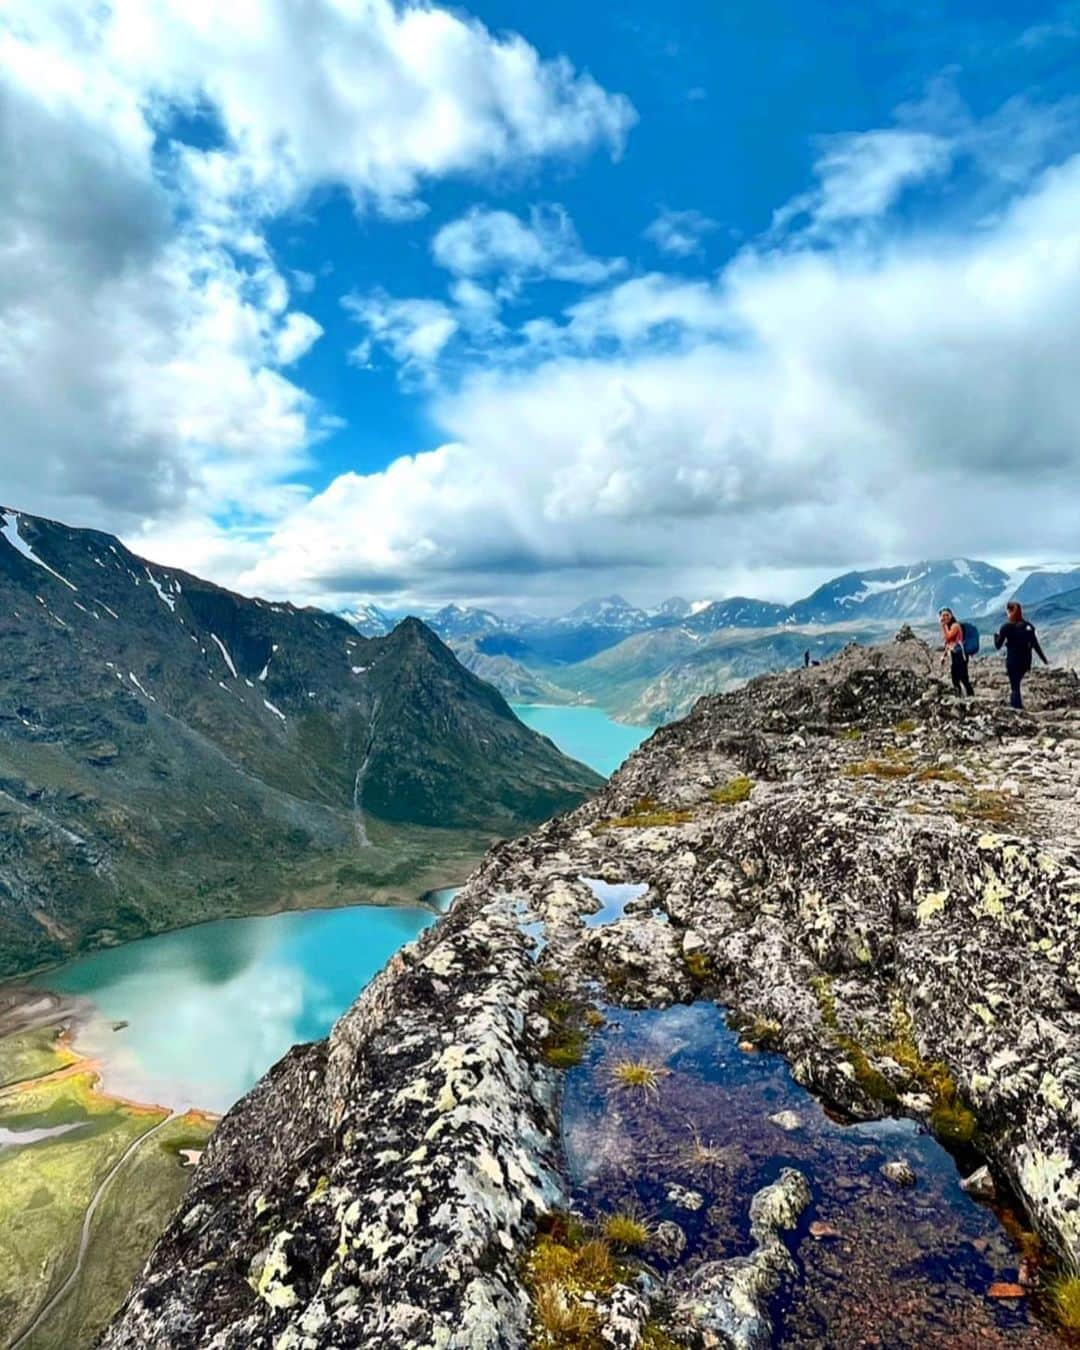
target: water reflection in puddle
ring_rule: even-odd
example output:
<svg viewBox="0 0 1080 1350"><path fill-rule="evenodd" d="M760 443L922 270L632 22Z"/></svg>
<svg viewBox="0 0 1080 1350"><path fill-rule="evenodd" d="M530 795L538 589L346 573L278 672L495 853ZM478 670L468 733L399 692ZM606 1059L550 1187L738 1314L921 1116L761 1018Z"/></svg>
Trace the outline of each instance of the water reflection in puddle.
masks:
<svg viewBox="0 0 1080 1350"><path fill-rule="evenodd" d="M681 1262L735 1255L750 1250L747 1208L752 1194L787 1166L799 1167L811 1183L815 1202L802 1220L797 1254L805 1275L782 1312L780 1344L803 1347L1045 1346L1060 1345L1059 1338L1032 1318L1025 1299L1001 1303L986 1296L992 1283L1017 1279L1018 1255L994 1214L964 1194L953 1158L913 1122L898 1119L844 1127L829 1118L818 1102L792 1080L786 1063L778 1054L743 1054L719 1007L702 1003L659 1011L603 1008L610 1025L592 1039L585 1062L565 1075L563 1131L575 1207L592 1216L632 1210L652 1222L675 1221L688 1240ZM658 1073L652 1090L619 1086L615 1069L627 1061L651 1065ZM915 1187L900 1190L879 1173L883 1162L904 1157L918 1176ZM783 1112L794 1113L786 1129L768 1119Z"/></svg>
<svg viewBox="0 0 1080 1350"><path fill-rule="evenodd" d="M592 928L603 926L616 921L623 917L627 904L643 896L648 890L648 885L643 883L609 883L598 878L581 877L580 880L586 884L600 903L602 908L594 913L583 916L585 927Z"/></svg>

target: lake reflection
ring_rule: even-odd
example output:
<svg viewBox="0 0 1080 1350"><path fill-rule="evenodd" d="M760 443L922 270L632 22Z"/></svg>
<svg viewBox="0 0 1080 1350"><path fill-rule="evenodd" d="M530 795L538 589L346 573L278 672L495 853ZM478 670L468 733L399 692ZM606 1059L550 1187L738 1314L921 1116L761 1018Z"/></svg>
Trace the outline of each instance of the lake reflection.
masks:
<svg viewBox="0 0 1080 1350"><path fill-rule="evenodd" d="M331 911L310 911L209 923L90 955L51 972L42 982L56 992L86 997L94 1008L77 1037L79 1049L105 1062L105 1087L114 1094L182 1109L192 1106L221 1111L230 1107L292 1044L321 1038L395 951L418 935L435 917L422 909L358 907Z"/></svg>

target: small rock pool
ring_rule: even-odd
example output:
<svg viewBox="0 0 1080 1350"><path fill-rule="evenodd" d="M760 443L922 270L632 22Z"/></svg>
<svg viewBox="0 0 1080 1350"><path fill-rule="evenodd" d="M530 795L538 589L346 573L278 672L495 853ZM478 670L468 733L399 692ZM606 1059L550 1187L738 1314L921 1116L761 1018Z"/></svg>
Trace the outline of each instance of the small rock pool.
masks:
<svg viewBox="0 0 1080 1350"><path fill-rule="evenodd" d="M1036 1318L1028 1298L1001 1298L994 1285L1016 1285L1021 1256L1005 1225L1016 1222L966 1195L953 1157L911 1120L841 1125L792 1079L786 1061L778 1054L743 1051L718 1006L705 1002L659 1010L632 1011L601 1006L607 1025L591 1037L583 1062L564 1076L563 1129L574 1207L592 1219L628 1211L646 1220L654 1234L664 1225L645 1258L663 1274L678 1263L740 1255L750 1250L748 1207L752 1195L789 1165L804 1172L814 1199L791 1243L802 1276L776 1307L777 1344L792 1347L939 1347L1061 1346L1060 1336ZM650 1065L656 1080L645 1087L621 1084L619 1065ZM916 1175L915 1185L901 1187L881 1173L885 1163L905 1160Z"/></svg>

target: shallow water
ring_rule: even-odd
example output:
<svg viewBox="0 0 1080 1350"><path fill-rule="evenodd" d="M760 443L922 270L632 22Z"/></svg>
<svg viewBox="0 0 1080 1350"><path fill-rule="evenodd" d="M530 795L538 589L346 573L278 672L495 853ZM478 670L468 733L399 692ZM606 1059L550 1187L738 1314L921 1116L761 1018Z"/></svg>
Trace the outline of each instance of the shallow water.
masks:
<svg viewBox="0 0 1080 1350"><path fill-rule="evenodd" d="M645 895L648 890L648 885L643 883L610 883L594 878L582 877L581 879L590 889L601 905L601 909L594 913L582 916L585 926L590 928L604 926L623 917L627 904Z"/></svg>
<svg viewBox="0 0 1080 1350"><path fill-rule="evenodd" d="M183 1110L191 1106L216 1111L228 1109L292 1044L321 1038L390 957L434 920L432 912L418 908L362 906L328 911L308 911L208 923L90 954L46 974L39 982L50 990L87 999L87 1019L76 1035L79 1050L103 1061L105 1088L118 1095Z"/></svg>
<svg viewBox="0 0 1080 1350"><path fill-rule="evenodd" d="M613 720L597 707L560 707L541 705L512 704L513 710L520 720L534 730L550 738L563 753L585 764L605 776L610 776L622 763L653 731L652 727L624 725Z"/></svg>
<svg viewBox="0 0 1080 1350"><path fill-rule="evenodd" d="M592 1039L585 1062L566 1074L563 1113L564 1140L576 1207L592 1217L629 1210L653 1222L676 1221L688 1240L681 1262L736 1255L750 1250L748 1207L753 1193L787 1166L798 1167L809 1179L815 1199L795 1238L804 1276L780 1310L780 1344L798 1347L1059 1345L1057 1338L1034 1320L1026 1300L1002 1302L987 1297L991 1283L1017 1279L1018 1255L994 1212L965 1195L953 1157L910 1120L840 1125L792 1077L778 1054L742 1052L719 1007L701 1003L658 1011L602 1009L610 1024ZM646 1061L658 1070L653 1093L617 1088L611 1071L620 1060ZM903 1157L919 1178L911 1189L898 1189L878 1172L883 1162ZM700 1209L688 1211L667 1193L673 1183L701 1195ZM786 1109L798 1115L798 1128L787 1132L768 1118ZM839 1236L811 1237L812 1221L829 1224Z"/></svg>

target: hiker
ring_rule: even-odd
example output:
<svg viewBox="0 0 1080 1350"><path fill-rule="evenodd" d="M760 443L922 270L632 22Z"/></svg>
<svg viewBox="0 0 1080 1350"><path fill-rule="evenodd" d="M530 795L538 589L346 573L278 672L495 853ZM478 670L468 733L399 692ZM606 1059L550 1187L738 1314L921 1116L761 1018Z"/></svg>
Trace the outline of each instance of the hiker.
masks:
<svg viewBox="0 0 1080 1350"><path fill-rule="evenodd" d="M994 637L995 648L999 650L1004 646L1006 650L1006 670L1010 685L1010 706L1015 709L1022 709L1021 682L1031 669L1033 651L1048 666L1048 660L1040 646L1034 626L1024 618L1021 604L1014 600L1007 603L1007 619Z"/></svg>
<svg viewBox="0 0 1080 1350"><path fill-rule="evenodd" d="M941 661L943 665L948 656L951 664L951 677L954 690L958 696L963 697L964 690L969 696L974 697L974 690L970 680L968 668L968 654L965 648L965 639L964 626L959 623L951 609L945 607L938 612L944 644Z"/></svg>

